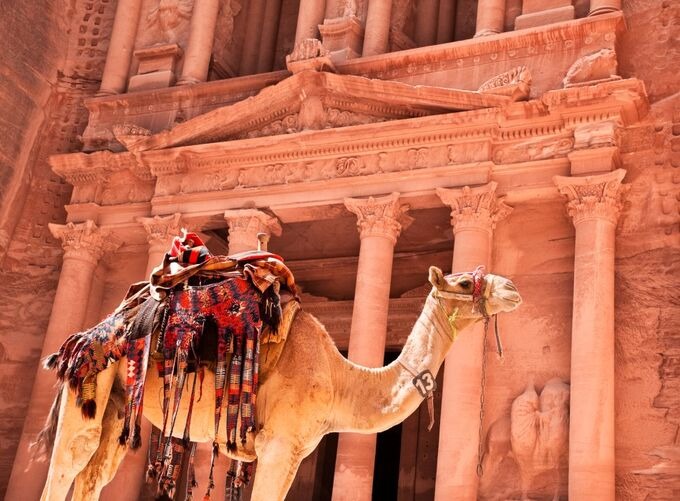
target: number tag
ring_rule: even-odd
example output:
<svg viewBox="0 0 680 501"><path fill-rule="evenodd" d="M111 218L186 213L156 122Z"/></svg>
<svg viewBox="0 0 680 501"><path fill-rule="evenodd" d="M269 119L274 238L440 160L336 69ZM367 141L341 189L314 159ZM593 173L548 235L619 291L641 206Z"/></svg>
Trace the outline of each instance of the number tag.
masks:
<svg viewBox="0 0 680 501"><path fill-rule="evenodd" d="M418 391L422 397L428 397L426 396L437 389L436 381L432 374L429 370L425 370L413 378L412 383Z"/></svg>

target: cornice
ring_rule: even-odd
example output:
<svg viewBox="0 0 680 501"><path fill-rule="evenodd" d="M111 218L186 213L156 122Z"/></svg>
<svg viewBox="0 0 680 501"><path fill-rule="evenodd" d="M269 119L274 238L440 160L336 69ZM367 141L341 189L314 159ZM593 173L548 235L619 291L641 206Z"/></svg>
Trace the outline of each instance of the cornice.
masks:
<svg viewBox="0 0 680 501"><path fill-rule="evenodd" d="M573 50L591 45L596 46L598 37L602 37L604 42L613 43L617 34L625 30L623 13L617 12L517 31L512 31L484 37L384 54L336 63L337 72L364 76L373 78L394 79L409 77L419 74L450 70L490 63L497 63L504 60L518 60L527 57L547 56L561 50Z"/></svg>

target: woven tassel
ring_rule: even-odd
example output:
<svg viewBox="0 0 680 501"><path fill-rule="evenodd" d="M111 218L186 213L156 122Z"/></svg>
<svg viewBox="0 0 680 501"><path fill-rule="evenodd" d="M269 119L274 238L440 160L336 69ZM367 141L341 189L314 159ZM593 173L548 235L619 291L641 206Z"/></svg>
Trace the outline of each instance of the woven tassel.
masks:
<svg viewBox="0 0 680 501"><path fill-rule="evenodd" d="M56 368L59 358L59 354L58 352L50 355L46 357L43 361L43 367L47 370L52 370Z"/></svg>
<svg viewBox="0 0 680 501"><path fill-rule="evenodd" d="M84 419L92 419L95 417L97 408L96 400L96 376L90 376L82 383L80 396L82 401L81 408L82 415Z"/></svg>

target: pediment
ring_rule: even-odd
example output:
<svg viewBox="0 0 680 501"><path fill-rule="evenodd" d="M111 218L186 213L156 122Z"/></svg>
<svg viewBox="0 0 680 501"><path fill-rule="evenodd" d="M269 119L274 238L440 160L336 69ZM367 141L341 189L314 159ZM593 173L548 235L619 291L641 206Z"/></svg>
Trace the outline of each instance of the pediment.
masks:
<svg viewBox="0 0 680 501"><path fill-rule="evenodd" d="M221 107L176 125L172 129L155 134L124 126L114 128L115 137L131 152L136 152L292 133L308 130L317 130L461 111L502 106L513 100L513 97L491 93L429 86L415 86L405 83L315 71L303 71L262 90L256 95L235 103Z"/></svg>

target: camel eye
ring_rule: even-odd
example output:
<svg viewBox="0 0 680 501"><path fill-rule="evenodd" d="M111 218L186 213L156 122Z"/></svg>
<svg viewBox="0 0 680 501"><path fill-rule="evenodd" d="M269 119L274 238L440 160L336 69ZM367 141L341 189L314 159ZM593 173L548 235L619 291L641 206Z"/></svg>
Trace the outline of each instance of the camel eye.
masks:
<svg viewBox="0 0 680 501"><path fill-rule="evenodd" d="M461 287L465 289L468 289L472 284L472 282L471 281L467 279L463 279L457 284Z"/></svg>

